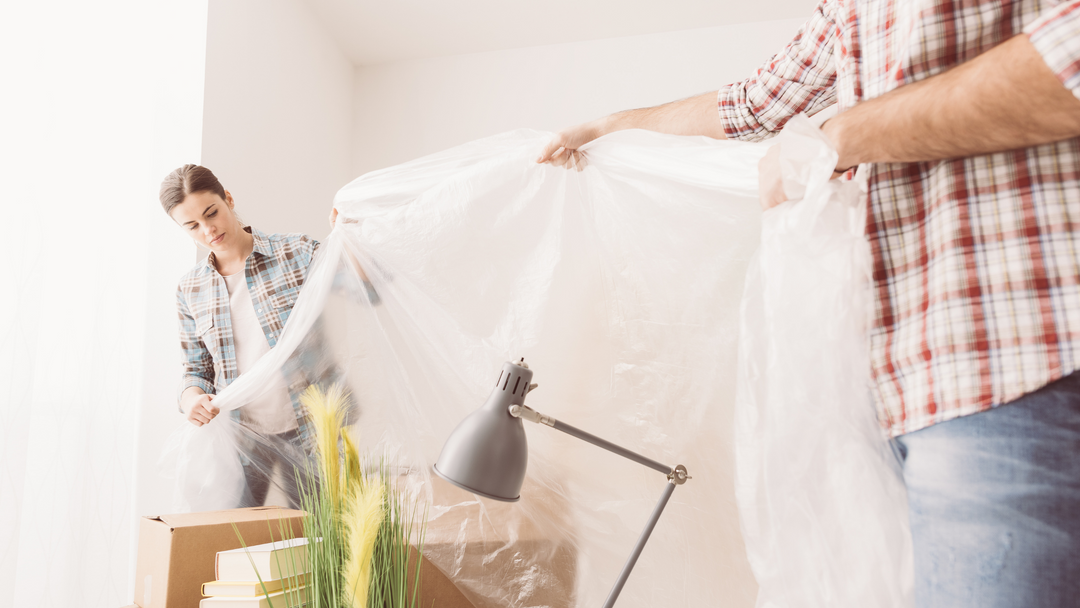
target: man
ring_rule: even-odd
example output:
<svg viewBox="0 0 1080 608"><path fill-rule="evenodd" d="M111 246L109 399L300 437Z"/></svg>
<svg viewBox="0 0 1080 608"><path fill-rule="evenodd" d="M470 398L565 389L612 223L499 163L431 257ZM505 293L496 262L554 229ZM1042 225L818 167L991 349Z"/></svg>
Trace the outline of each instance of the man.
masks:
<svg viewBox="0 0 1080 608"><path fill-rule="evenodd" d="M1058 4L1041 0L919 0L823 0L793 41L748 79L711 93L656 107L619 113L560 132L543 150L538 162L578 164L580 146L611 131L629 128L754 141L773 136L797 112L812 114L836 102L840 112L821 127L839 153L836 175L850 177L853 167L869 163L869 199L866 232L874 258L875 317L871 333L872 365L879 418L904 455L916 564L917 606L1044 607L1080 605L1080 372L1080 276L1080 77L1080 0ZM761 204L767 209L785 201L775 150L761 160Z"/></svg>

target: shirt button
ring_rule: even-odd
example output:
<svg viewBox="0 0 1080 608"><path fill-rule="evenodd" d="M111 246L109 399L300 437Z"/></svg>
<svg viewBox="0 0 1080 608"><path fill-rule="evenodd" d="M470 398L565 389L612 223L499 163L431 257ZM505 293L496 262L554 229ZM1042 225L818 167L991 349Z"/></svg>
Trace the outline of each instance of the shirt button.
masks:
<svg viewBox="0 0 1080 608"><path fill-rule="evenodd" d="M260 313L262 312L262 309L260 308L256 311Z"/></svg>

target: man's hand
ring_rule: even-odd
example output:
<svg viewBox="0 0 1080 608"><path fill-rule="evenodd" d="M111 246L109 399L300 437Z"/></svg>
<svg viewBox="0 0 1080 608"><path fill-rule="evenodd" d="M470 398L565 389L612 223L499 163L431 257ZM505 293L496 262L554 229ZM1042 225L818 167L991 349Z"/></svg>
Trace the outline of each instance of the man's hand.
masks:
<svg viewBox="0 0 1080 608"><path fill-rule="evenodd" d="M581 170L584 166L584 157L579 148L605 134L603 125L605 119L599 119L566 129L558 133L546 144L535 162L540 163L549 162L556 166L564 166Z"/></svg>
<svg viewBox="0 0 1080 608"><path fill-rule="evenodd" d="M780 145L773 145L759 161L758 168L759 200L763 210L768 210L788 200L787 196L784 192L779 160L780 156Z"/></svg>
<svg viewBox="0 0 1080 608"><path fill-rule="evenodd" d="M784 190L779 159L780 155L781 145L777 144L770 147L764 156L760 159L758 164L759 200L763 210L768 210L781 204L791 198ZM839 178L854 166L844 168L837 168L832 175L832 179Z"/></svg>
<svg viewBox="0 0 1080 608"><path fill-rule="evenodd" d="M718 92L714 91L659 106L625 111L579 125L560 132L546 144L535 162L542 163L549 162L555 165L580 170L585 166L585 160L578 149L584 145L602 136L616 131L635 128L676 135L702 135L718 139L726 138L717 107Z"/></svg>

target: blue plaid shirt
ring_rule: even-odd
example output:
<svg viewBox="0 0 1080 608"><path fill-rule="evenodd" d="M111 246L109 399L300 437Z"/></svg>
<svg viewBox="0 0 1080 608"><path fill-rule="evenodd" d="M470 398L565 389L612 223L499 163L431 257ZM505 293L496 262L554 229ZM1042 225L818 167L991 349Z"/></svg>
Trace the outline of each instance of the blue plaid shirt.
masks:
<svg viewBox="0 0 1080 608"><path fill-rule="evenodd" d="M188 387L198 387L208 394L216 394L234 381L239 375L237 366L231 320L229 296L224 279L216 270L214 254L210 253L206 259L182 277L178 286L177 301L180 326L180 341L183 354L183 377L179 388L178 399ZM253 251L246 261L245 274L255 311L270 347L275 346L291 313L319 244L308 236L300 234L278 234L266 235L254 228L244 227L252 234L254 242ZM304 444L309 446L311 431L303 408L296 397L308 386L325 378L313 378L303 365L295 365L293 370L284 370L299 425L298 432ZM231 413L239 421L239 410Z"/></svg>

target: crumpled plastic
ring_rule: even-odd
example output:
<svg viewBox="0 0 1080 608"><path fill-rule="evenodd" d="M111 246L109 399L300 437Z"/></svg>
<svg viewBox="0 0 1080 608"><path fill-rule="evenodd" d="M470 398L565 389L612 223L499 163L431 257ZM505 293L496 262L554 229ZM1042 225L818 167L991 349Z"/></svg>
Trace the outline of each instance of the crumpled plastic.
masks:
<svg viewBox="0 0 1080 608"><path fill-rule="evenodd" d="M223 412L204 428L187 427L171 443L163 466L175 475L177 507L185 511L250 506L244 479L254 471L275 479L268 502L297 499L281 470L310 465L307 447L260 434L227 414L257 400L275 378L286 377L295 393L305 382L344 384L350 394L350 432L365 457L390 471L398 489L427 503L425 554L477 606L601 606L667 481L663 475L542 425L526 424L530 463L519 503L502 503L476 497L441 480L431 471L445 440L461 420L485 401L505 361L525 357L539 386L525 401L532 408L663 463L686 465L693 479L677 488L618 601L619 606L751 606L758 597L734 502L734 415L740 308L746 271L761 236L755 167L768 146L629 131L605 136L583 149L588 162L581 172L534 163L551 134L517 130L362 176L342 189L336 197L337 225L320 248L277 346L214 399Z"/></svg>
<svg viewBox="0 0 1080 608"><path fill-rule="evenodd" d="M785 192L800 196L762 214L762 245L749 269L741 313L738 395L736 405L736 490L748 555L760 588L757 607L912 607L913 564L906 495L899 460L878 422L871 394L868 332L872 305L870 250L864 235L867 199L863 174L850 181L829 180L838 157L823 134L805 119L791 120L778 138Z"/></svg>

